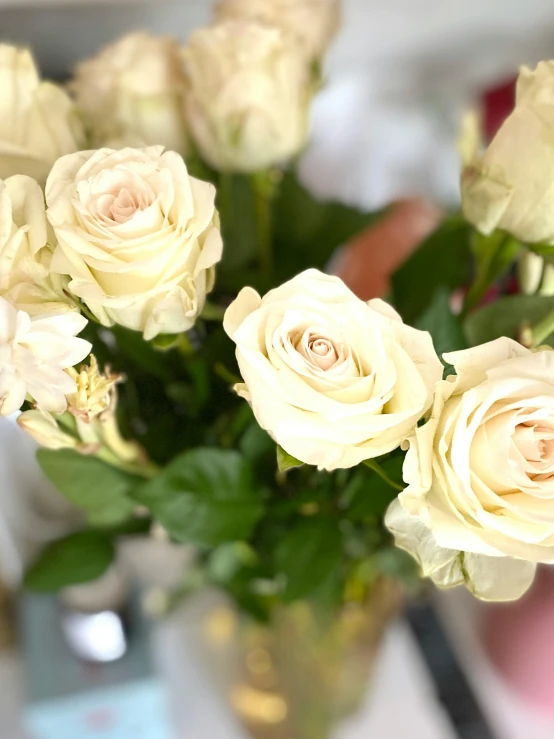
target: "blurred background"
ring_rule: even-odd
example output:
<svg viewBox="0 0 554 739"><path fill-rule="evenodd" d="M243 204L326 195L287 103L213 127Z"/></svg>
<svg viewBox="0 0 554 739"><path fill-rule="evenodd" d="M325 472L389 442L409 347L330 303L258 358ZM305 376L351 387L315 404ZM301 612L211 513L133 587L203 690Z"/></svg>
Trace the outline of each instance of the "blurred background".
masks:
<svg viewBox="0 0 554 739"><path fill-rule="evenodd" d="M457 205L459 167L456 140L463 111L469 106L481 108L491 135L512 106L513 82L518 66L554 57L554 4L543 0L344 0L344 26L327 60L326 83L313 108L313 138L299 165L303 180L318 196L335 198L371 210L400 201L377 233L366 234L338 255L335 266L367 298L386 290L385 273L433 227L443 210ZM0 629L0 739L140 739L240 739L244 736L222 707L212 687L214 675L201 671L200 633L204 603L152 628L127 596L130 583L142 582L149 612L156 615L164 589L176 581L189 553L159 538L123 547L117 570L96 587L65 594L67 613L94 612L96 620L75 617L62 624L59 603L39 603L29 596L17 598L10 593L25 565L44 542L61 535L71 514L42 478L34 462L34 445L11 421L0 421ZM337 739L467 738L538 739L554 737L554 651L550 625L554 622L554 576L544 570L530 595L515 606L486 607L464 593L434 593L403 610L385 635L363 712L342 727ZM32 46L44 76L64 81L76 61L93 55L103 46L127 31L141 29L186 39L192 29L209 23L211 0L112 0L0 0L0 40ZM216 641L225 637L225 612L210 602L209 636ZM127 602L123 618L112 620L104 615L120 611ZM85 670L76 667L76 654L88 665ZM215 671L216 682L226 668L220 663ZM378 247L387 241L386 260ZM100 701L87 703L93 693Z"/></svg>

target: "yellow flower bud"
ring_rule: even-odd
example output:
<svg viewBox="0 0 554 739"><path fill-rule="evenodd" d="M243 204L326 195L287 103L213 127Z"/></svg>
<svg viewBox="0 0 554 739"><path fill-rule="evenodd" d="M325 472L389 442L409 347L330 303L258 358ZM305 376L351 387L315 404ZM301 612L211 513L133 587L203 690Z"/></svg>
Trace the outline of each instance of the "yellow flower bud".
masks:
<svg viewBox="0 0 554 739"><path fill-rule="evenodd" d="M89 366L83 365L79 371L71 367L68 372L76 384L76 391L67 397L69 412L79 419L88 423L95 418L109 409L114 404L114 394L113 390L116 384L121 381L122 375L112 374L108 368L105 375L99 371L96 358L91 354Z"/></svg>

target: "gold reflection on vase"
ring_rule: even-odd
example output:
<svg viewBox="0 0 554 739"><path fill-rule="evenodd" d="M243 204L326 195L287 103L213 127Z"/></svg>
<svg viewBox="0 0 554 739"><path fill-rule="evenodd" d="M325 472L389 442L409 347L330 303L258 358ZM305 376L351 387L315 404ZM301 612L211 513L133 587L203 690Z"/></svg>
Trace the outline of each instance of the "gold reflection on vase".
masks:
<svg viewBox="0 0 554 739"><path fill-rule="evenodd" d="M214 647L222 648L224 636L236 652L238 666L227 696L233 710L254 739L329 739L336 723L358 710L364 698L382 634L387 623L397 611L400 603L400 594L397 584L384 580L376 585L366 604L347 604L335 619L327 621L308 603L297 603L276 612L270 625L261 625L235 616L231 609L219 608L210 615L205 626L205 632Z"/></svg>

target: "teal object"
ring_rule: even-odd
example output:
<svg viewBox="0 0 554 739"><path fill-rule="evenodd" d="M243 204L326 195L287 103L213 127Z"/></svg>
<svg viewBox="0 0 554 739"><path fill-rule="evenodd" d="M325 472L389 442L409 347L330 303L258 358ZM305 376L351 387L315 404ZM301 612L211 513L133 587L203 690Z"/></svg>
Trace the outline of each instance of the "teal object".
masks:
<svg viewBox="0 0 554 739"><path fill-rule="evenodd" d="M24 715L24 722L31 739L175 739L176 735L171 724L166 686L154 669L151 651L151 626L142 614L138 598L133 598L126 609L127 650L121 658L107 664L90 663L79 659L67 645L61 626L62 609L58 600L55 596L26 593L22 598L19 619L27 677L27 702Z"/></svg>

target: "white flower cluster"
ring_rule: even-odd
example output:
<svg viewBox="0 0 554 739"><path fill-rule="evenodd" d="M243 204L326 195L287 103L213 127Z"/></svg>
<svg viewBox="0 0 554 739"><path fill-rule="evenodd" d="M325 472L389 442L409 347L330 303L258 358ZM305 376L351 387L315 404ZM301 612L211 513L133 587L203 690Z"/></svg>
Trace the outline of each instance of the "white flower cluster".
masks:
<svg viewBox="0 0 554 739"><path fill-rule="evenodd" d="M309 103L315 88L315 70L337 26L338 4L335 0L220 0L215 25L194 33L184 51L172 41L135 33L79 67L71 86L78 107L63 89L40 80L29 52L0 44L1 117L0 124L0 372L0 415L12 414L30 402L19 423L48 447L98 448L127 461L141 456L137 446L118 437L113 411L116 375L101 372L92 356L88 367L74 368L90 354L92 344L77 336L90 320L142 332L145 341L190 330L204 308L223 249L214 186L190 176L183 157L200 156L217 171L257 173L293 159L306 141ZM554 561L554 353L544 348L534 352L507 338L444 356L456 373L445 379L429 333L409 327L384 301L362 302L338 279L310 269L263 296L245 287L225 313L224 328L234 343L243 381L234 389L251 404L256 419L289 456L326 471L352 467L402 448L407 450L403 474L406 486L387 512L386 522L398 545L415 555L424 574L443 586L466 584L479 598L499 600L517 598L531 583L537 563ZM486 235L499 227L528 244L554 245L551 127L553 62L521 72L515 110L485 153L466 150L467 164L461 183L466 217ZM79 434L66 433L54 416L65 413ZM86 134L95 148L84 150Z"/></svg>
<svg viewBox="0 0 554 739"><path fill-rule="evenodd" d="M389 509L386 521L398 544L418 558L423 574L445 588L465 584L482 600L509 600L519 597L532 583L537 562L554 562L554 351L530 351L507 337L444 357L457 373L442 381L442 367L427 333L405 326L391 308L379 300L365 304L354 296L339 279L310 270L262 297L246 287L227 311L224 327L237 346L237 358L244 381L235 390L249 401L259 423L291 457L326 470L351 467L402 446L409 446L403 473L407 487Z"/></svg>
<svg viewBox="0 0 554 739"><path fill-rule="evenodd" d="M134 146L159 144L188 156L196 151L215 170L250 173L287 162L303 148L308 132L309 105L318 84L318 66L340 24L340 0L222 0L217 5L214 24L193 33L183 50L174 39L141 33L129 34L105 49L96 58L80 63L70 86L95 146Z"/></svg>
<svg viewBox="0 0 554 739"><path fill-rule="evenodd" d="M62 412L77 386L70 369L90 352L90 345L75 336L87 324L79 309L106 326L117 324L142 332L146 340L191 329L214 283L216 264L223 254L214 186L190 177L183 159L198 150L206 162L217 169L254 173L293 158L306 141L309 102L314 89L312 63L325 52L337 24L337 2L307 2L302 11L276 1L272 13L259 14L254 4L220 3L215 25L194 34L185 50L175 40L138 33L127 35L92 59L79 64L67 90L41 79L29 50L0 44L1 117L0 126L0 350L0 412L5 415L19 409L26 398L37 405L39 413ZM309 55L302 29L308 13L311 17Z"/></svg>

